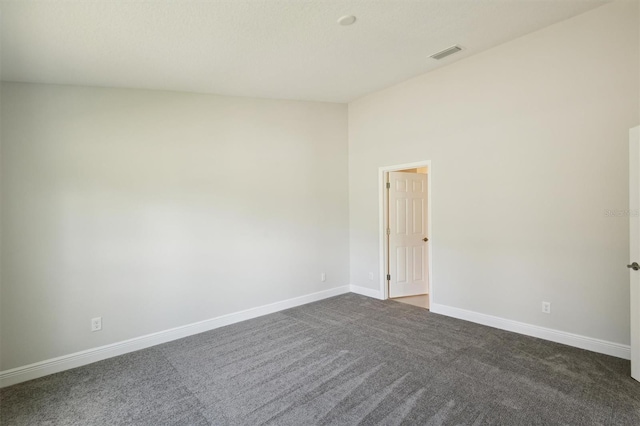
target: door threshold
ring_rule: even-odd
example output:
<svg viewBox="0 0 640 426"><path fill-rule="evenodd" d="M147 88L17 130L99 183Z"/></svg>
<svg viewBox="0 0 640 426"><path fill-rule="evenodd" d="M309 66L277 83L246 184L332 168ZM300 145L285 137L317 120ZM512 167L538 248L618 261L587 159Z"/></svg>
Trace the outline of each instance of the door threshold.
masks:
<svg viewBox="0 0 640 426"><path fill-rule="evenodd" d="M400 303L407 304L415 306L426 309L429 309L430 305L430 300L428 292L427 294L416 295L412 296L406 296L394 298L389 299Z"/></svg>

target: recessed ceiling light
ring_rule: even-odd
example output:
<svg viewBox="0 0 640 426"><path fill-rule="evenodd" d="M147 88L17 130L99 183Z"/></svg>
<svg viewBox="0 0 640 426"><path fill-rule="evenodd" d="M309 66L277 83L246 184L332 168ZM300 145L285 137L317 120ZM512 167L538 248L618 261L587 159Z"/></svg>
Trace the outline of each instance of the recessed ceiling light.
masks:
<svg viewBox="0 0 640 426"><path fill-rule="evenodd" d="M346 15L341 17L337 21L339 25L345 26L351 25L356 21L356 17L352 15Z"/></svg>

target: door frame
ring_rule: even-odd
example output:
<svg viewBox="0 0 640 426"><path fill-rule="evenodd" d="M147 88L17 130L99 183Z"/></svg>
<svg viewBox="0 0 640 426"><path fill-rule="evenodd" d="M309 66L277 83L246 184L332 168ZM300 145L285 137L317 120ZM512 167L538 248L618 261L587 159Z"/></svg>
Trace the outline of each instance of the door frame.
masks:
<svg viewBox="0 0 640 426"><path fill-rule="evenodd" d="M388 236L386 232L388 220L388 196L386 188L386 181L387 173L391 172L423 167L427 167L428 184L427 187L427 230L430 246L429 244L427 263L428 267L429 293L429 301L430 305L434 305L434 287L432 269L433 242L432 225L432 181L433 173L431 160L423 160L423 161L379 167L378 176L379 212L379 224L378 228L379 236L379 258L380 294L383 300L389 299L388 283L386 279L388 273Z"/></svg>
<svg viewBox="0 0 640 426"><path fill-rule="evenodd" d="M632 128L629 132L629 231L630 253L629 263L640 261L640 252L638 248L638 236L640 232L640 220L637 215L631 213L637 211L640 205L640 126ZM630 347L631 377L640 382L640 312L639 308L640 300L640 287L638 275L640 272L629 269L630 299Z"/></svg>

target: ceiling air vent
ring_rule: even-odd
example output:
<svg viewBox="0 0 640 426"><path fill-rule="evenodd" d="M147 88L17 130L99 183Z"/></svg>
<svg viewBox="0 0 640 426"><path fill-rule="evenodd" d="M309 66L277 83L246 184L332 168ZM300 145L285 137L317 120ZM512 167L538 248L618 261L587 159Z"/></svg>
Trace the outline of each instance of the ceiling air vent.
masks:
<svg viewBox="0 0 640 426"><path fill-rule="evenodd" d="M440 60L448 56L458 52L462 50L462 48L458 46L453 46L448 48L434 54L430 56L432 58L438 60Z"/></svg>

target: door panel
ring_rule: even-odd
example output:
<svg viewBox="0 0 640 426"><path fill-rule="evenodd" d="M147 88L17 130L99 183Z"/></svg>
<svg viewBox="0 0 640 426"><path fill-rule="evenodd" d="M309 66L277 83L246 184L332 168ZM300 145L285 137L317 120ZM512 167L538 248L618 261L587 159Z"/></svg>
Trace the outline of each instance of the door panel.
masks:
<svg viewBox="0 0 640 426"><path fill-rule="evenodd" d="M425 234L426 236L426 231L424 229L424 223L425 213L424 204L424 200L420 199L413 199L413 234Z"/></svg>
<svg viewBox="0 0 640 426"><path fill-rule="evenodd" d="M408 200L404 199L397 199L396 202L396 207L395 211L396 217L396 224L395 233L398 235L403 235L408 234L407 221L407 208Z"/></svg>
<svg viewBox="0 0 640 426"><path fill-rule="evenodd" d="M413 247L413 281L420 281L424 280L424 274L425 270L424 265L425 254L422 246L418 247Z"/></svg>
<svg viewBox="0 0 640 426"><path fill-rule="evenodd" d="M397 255L396 256L396 266L397 264L396 273L396 282L403 284L407 282L407 274L408 264L407 247L397 247L396 250Z"/></svg>
<svg viewBox="0 0 640 426"><path fill-rule="evenodd" d="M422 240L427 237L427 175L422 174L399 172L390 172L389 177L389 244L389 273L391 277L389 281L389 297L401 297L428 293L427 246L428 242Z"/></svg>

